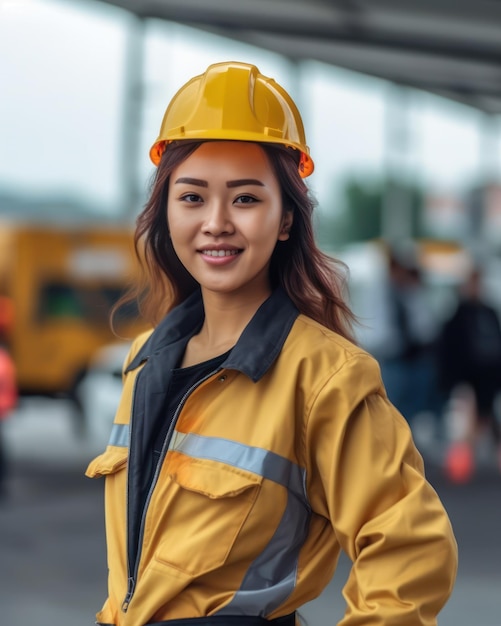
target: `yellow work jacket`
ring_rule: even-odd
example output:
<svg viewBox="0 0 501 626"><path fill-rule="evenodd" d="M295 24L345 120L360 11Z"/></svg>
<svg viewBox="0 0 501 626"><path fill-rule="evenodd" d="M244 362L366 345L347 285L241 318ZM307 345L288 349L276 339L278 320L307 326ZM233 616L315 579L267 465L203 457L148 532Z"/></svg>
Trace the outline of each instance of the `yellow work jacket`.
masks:
<svg viewBox="0 0 501 626"><path fill-rule="evenodd" d="M332 578L341 548L354 563L344 591L347 607L341 626L431 626L450 594L456 574L457 550L449 519L437 495L424 476L423 461L414 444L406 421L387 399L377 362L365 351L297 311L285 293L278 289L259 309L220 368L193 387L182 400L170 428L152 484L145 485L143 463L150 453L152 424L162 416L170 374L203 320L203 307L199 291L171 312L152 334L136 339L125 366L123 393L107 449L88 465L88 477L106 476L105 503L109 575L108 597L97 617L98 624L141 626L166 620L210 616L260 616L269 619L287 615L318 596Z"/></svg>

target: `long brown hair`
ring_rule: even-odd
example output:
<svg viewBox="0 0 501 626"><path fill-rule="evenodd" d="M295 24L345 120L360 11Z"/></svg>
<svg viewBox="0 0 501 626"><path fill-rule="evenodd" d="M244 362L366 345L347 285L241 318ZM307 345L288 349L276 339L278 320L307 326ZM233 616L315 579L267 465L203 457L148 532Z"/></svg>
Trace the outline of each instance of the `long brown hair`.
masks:
<svg viewBox="0 0 501 626"><path fill-rule="evenodd" d="M346 268L344 264L323 253L315 243L312 216L315 204L306 185L298 172L297 152L279 144L259 144L265 151L277 177L282 191L283 211L292 211L294 217L289 238L286 242L278 241L270 262L270 279L272 288L282 286L299 311L351 340L354 340L352 328L355 318L346 301ZM122 301L137 300L142 316L155 327L168 311L186 299L199 285L186 270L175 253L169 236L167 220L167 201L170 175L174 169L200 146L201 142L179 142L170 145L165 151L152 181L150 197L144 209L137 219L134 240L135 250L142 270L140 279Z"/></svg>

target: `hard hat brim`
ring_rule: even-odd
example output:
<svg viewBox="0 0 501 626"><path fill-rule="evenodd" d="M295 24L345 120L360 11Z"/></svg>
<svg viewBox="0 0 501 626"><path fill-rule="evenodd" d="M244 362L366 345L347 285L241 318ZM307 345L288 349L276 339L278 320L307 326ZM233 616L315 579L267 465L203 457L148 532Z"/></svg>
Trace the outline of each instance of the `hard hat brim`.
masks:
<svg viewBox="0 0 501 626"><path fill-rule="evenodd" d="M178 141L248 141L256 143L275 143L284 145L300 152L300 158L298 168L299 173L302 178L306 178L312 174L314 170L314 163L310 156L298 146L271 138L267 142L257 141L254 139L241 139L229 138L226 136L215 137L211 135L210 137L203 137L199 136L192 138L185 137L171 140L158 139L152 146L149 152L150 158L154 165L158 166L168 144Z"/></svg>

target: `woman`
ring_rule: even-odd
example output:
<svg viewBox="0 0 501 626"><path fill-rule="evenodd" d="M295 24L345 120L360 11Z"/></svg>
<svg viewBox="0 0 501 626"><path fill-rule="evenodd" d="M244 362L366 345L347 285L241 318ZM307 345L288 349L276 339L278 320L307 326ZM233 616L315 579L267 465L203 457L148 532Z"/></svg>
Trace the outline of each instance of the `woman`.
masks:
<svg viewBox="0 0 501 626"><path fill-rule="evenodd" d="M158 168L149 201L137 221L136 246L145 268L145 280L139 290L144 313L152 320L154 331L136 339L124 368L124 390L107 450L89 465L88 476L106 476L106 513L109 574L109 596L97 619L99 624L126 626L197 623L205 625L294 625L297 608L319 595L332 577L341 548L352 558L353 568L345 589L347 612L341 624L431 625L451 592L456 570L456 547L449 520L437 496L424 477L422 460L413 444L407 423L386 398L377 363L351 341L352 315L343 300L341 274L317 248L312 237L312 203L302 178L314 171L299 114L286 91L251 65L221 62L187 83L174 97L167 110L159 136L150 153Z"/></svg>

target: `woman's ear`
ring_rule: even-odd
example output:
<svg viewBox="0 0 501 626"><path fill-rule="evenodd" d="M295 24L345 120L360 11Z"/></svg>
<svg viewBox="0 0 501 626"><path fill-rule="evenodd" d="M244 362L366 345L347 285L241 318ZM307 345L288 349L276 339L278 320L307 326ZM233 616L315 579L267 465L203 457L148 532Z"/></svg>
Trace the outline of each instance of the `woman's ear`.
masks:
<svg viewBox="0 0 501 626"><path fill-rule="evenodd" d="M293 211L286 211L282 219L282 222L278 237L278 241L285 241L289 239L290 230L292 226L293 220Z"/></svg>

